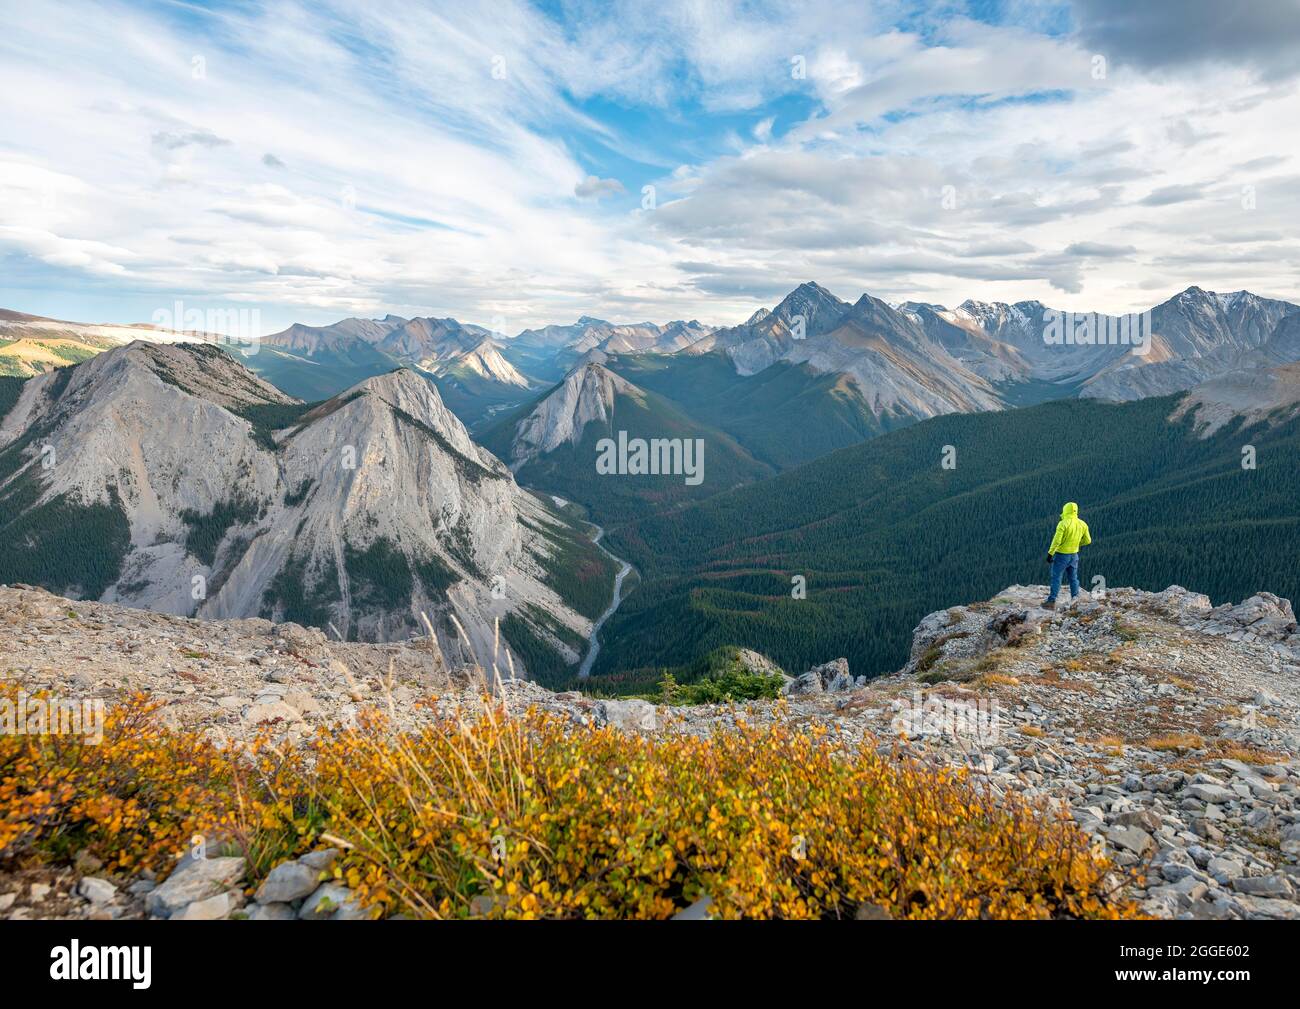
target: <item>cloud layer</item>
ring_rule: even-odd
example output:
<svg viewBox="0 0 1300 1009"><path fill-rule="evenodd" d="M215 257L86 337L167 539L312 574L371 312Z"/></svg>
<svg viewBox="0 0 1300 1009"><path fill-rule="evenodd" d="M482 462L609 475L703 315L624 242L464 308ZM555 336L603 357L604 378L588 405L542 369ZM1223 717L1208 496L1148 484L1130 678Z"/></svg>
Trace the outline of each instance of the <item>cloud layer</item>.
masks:
<svg viewBox="0 0 1300 1009"><path fill-rule="evenodd" d="M449 314L511 330L591 313L621 319L682 317L733 323L810 276L840 293L946 302L1029 298L1114 312L1143 307L1189 284L1300 299L1296 268L1300 257L1300 153L1292 123L1298 120L1295 4L1260 5L1248 15L1176 19L1145 6L1094 0L1006 5L1017 16L983 20L951 3L940 20L927 4L567 3L545 11L519 3L268 4L215 9L53 0L39 8L4 0L0 57L0 301L4 307L107 321L136 321L174 300L260 307L269 330L292 319L323 321L346 314Z"/></svg>

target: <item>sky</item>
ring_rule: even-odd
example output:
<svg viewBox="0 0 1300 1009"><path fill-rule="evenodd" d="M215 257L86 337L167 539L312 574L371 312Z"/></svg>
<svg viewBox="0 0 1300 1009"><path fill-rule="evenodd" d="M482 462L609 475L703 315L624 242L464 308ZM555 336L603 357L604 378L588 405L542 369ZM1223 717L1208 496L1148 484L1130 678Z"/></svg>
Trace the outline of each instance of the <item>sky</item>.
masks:
<svg viewBox="0 0 1300 1009"><path fill-rule="evenodd" d="M0 307L85 322L147 322L181 302L188 311L255 310L263 332L355 315L447 315L506 333L590 315L616 321L689 319L733 325L810 279L851 301L865 291L890 301L1039 300L1063 310L1140 311L1193 284L1215 291L1247 290L1300 303L1300 0L1150 0L827 3L664 1L183 3L0 0Z"/></svg>

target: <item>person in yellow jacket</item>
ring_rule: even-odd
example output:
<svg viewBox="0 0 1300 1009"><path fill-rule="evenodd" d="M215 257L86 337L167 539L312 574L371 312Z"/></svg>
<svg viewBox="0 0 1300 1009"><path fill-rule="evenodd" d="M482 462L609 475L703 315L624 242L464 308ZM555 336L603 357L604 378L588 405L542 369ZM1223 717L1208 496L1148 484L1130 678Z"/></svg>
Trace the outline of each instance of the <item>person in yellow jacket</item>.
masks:
<svg viewBox="0 0 1300 1009"><path fill-rule="evenodd" d="M1064 506L1048 551L1047 560L1051 567L1050 593L1044 605L1046 609L1053 609L1064 577L1068 571L1071 598L1077 597L1080 590L1078 572L1079 546L1091 544L1089 525L1078 517L1078 504L1070 501Z"/></svg>

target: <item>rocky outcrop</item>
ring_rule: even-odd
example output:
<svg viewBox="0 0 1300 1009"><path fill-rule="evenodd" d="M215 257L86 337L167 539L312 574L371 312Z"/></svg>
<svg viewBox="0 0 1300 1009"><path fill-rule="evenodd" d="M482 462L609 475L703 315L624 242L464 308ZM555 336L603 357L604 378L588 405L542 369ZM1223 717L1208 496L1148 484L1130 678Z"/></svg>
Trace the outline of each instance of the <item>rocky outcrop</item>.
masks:
<svg viewBox="0 0 1300 1009"><path fill-rule="evenodd" d="M653 732L656 728L657 720L655 705L643 700L604 700L597 703L594 710L595 725L607 725L623 731Z"/></svg>
<svg viewBox="0 0 1300 1009"><path fill-rule="evenodd" d="M1174 585L1158 593L1123 588L1062 604L1054 613L1040 608L1044 587L1012 586L988 602L939 611L924 618L916 629L911 656L902 674L871 683L871 691L914 690L888 704L915 747L932 758L968 764L987 777L990 787L1050 798L1126 868L1144 874L1129 887L1146 911L1159 917L1300 918L1300 702L1300 637L1289 601L1262 592L1239 604L1214 607L1206 596Z"/></svg>
<svg viewBox="0 0 1300 1009"><path fill-rule="evenodd" d="M850 690L865 683L865 677L854 678L850 673L846 658L840 658L811 669L800 676L787 681L782 690L782 694L795 696L831 692L841 692Z"/></svg>
<svg viewBox="0 0 1300 1009"><path fill-rule="evenodd" d="M1226 636L1233 640L1284 642L1295 648L1300 647L1300 637L1297 633L1297 624L1290 601L1265 592L1254 595L1237 606L1227 604L1207 611L1199 629L1206 633Z"/></svg>
<svg viewBox="0 0 1300 1009"><path fill-rule="evenodd" d="M779 675L783 672L776 663L766 656L752 649L736 648L734 657L739 666L751 675L769 676Z"/></svg>
<svg viewBox="0 0 1300 1009"><path fill-rule="evenodd" d="M1097 597L1083 592L1078 600L1061 600L1058 605L1074 616L1094 618L1109 607L1157 612L1200 634L1226 637L1233 641L1272 642L1285 645L1300 660L1300 636L1290 602L1264 591L1236 605L1229 604L1213 607L1208 597L1174 585L1157 593L1120 587ZM1053 614L1039 605L1047 592L1046 587L1014 586L1009 587L991 602L970 607L957 606L930 614L915 628L910 656L903 673L922 673L940 660L973 660L1000 646L1017 644L1023 636L1041 633L1053 625Z"/></svg>

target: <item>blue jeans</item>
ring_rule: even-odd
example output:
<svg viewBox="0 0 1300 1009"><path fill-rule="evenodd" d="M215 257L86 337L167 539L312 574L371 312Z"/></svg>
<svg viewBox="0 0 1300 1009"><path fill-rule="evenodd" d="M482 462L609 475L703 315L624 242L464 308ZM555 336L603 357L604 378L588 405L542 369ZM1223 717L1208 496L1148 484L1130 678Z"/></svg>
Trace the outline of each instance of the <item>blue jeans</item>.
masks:
<svg viewBox="0 0 1300 1009"><path fill-rule="evenodd" d="M1078 574L1078 553L1068 554L1057 553L1054 557L1051 567L1049 602L1055 601L1061 588L1064 574L1068 571L1071 598L1077 597L1080 590Z"/></svg>

